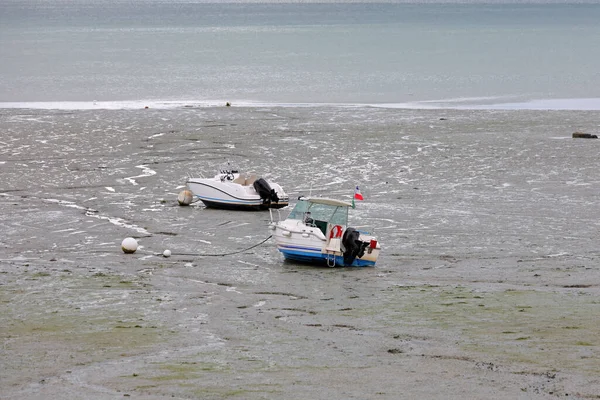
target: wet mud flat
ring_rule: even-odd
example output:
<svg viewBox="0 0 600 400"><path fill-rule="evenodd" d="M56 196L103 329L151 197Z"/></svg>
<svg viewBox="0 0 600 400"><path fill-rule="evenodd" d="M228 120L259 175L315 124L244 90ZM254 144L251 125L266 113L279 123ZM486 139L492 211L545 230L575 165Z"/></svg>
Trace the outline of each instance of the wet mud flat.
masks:
<svg viewBox="0 0 600 400"><path fill-rule="evenodd" d="M399 110L342 107L288 108L243 108L233 107L150 110L0 110L0 395L1 399L130 398L274 399L521 398L600 398L600 251L598 247L600 180L596 167L600 141L571 138L573 132L599 133L596 112ZM280 183L292 198L310 193L349 200L356 183L365 197L351 216L352 225L373 228L384 248L376 268L319 268L284 262L271 241L245 251L268 238L269 212L232 212L208 209L199 204L181 208L175 200L188 175L212 175L225 160ZM123 254L119 243L130 235L141 245L135 254ZM173 252L169 259L161 255L166 248Z"/></svg>

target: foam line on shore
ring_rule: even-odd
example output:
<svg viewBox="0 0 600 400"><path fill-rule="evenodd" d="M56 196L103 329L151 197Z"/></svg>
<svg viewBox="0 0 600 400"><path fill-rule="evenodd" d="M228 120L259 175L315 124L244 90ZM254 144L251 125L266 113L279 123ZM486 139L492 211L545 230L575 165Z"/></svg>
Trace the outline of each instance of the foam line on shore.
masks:
<svg viewBox="0 0 600 400"><path fill-rule="evenodd" d="M471 98L447 99L446 100L418 102L412 104L411 108L451 109L468 110L542 110L587 111L600 110L600 98L573 98L551 99L534 99L523 101L499 101L502 99ZM399 107L403 109L408 107Z"/></svg>
<svg viewBox="0 0 600 400"><path fill-rule="evenodd" d="M139 233L147 235L152 235L147 230L134 224L132 224L119 217L112 217L98 214L97 211L81 206L69 201L56 199L43 199L43 201L57 204L63 206L85 211L86 216L108 221L109 222L114 225L134 230Z"/></svg>
<svg viewBox="0 0 600 400"><path fill-rule="evenodd" d="M138 168L142 169L142 174L130 177L127 177L123 179L131 183L132 185L137 186L138 184L136 180L136 178L146 177L151 176L156 174L156 171L153 170L149 168L145 165L137 165L136 168Z"/></svg>
<svg viewBox="0 0 600 400"><path fill-rule="evenodd" d="M45 102L0 102L0 109L28 109L51 110L116 110L200 108L221 107L228 104L232 107L279 107L286 108L325 107L364 108L368 107L398 109L426 110L439 109L482 110L545 110L600 111L600 98L572 98L517 100L511 101L506 97L467 97L460 98L394 103L294 103L247 101L243 100L230 102L223 100L160 101L156 100L108 101L67 101Z"/></svg>

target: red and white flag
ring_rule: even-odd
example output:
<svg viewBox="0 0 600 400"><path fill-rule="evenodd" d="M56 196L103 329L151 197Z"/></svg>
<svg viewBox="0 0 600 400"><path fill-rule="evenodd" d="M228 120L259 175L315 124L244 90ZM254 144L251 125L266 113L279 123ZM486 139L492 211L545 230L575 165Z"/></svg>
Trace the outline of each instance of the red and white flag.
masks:
<svg viewBox="0 0 600 400"><path fill-rule="evenodd" d="M356 185L354 195L354 199L359 200L364 200L364 198L360 191L359 187L357 186Z"/></svg>

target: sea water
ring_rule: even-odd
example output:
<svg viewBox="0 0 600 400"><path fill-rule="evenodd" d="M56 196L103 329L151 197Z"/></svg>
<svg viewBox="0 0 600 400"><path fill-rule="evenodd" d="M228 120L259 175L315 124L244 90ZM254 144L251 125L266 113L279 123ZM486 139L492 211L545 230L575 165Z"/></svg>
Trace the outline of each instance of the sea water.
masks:
<svg viewBox="0 0 600 400"><path fill-rule="evenodd" d="M89 107L122 108L143 104L158 108L186 104L361 104L409 108L495 108L600 109L598 89L600 81L600 3L594 2L572 4L556 2L521 3L511 2L474 3L358 2L211 2L192 0L0 0L0 107L85 108Z"/></svg>

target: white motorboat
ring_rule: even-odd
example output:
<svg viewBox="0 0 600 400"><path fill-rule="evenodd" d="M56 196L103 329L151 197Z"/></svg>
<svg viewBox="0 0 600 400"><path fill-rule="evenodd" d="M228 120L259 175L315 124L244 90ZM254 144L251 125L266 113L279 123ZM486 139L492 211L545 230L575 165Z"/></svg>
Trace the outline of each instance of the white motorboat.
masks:
<svg viewBox="0 0 600 400"><path fill-rule="evenodd" d="M327 265L331 267L340 266L374 266L380 253L380 246L376 238L371 234L348 226L348 213L353 204L343 201L325 198L301 197L287 218L279 221L273 221L272 213L269 228L273 231L273 235L277 248L283 255L285 259L310 263Z"/></svg>
<svg viewBox="0 0 600 400"><path fill-rule="evenodd" d="M287 206L289 202L289 197L278 184L259 178L254 172L242 173L233 169L224 169L212 178L189 178L186 183L195 200L200 200L208 207L235 210L265 210L271 208L281 208Z"/></svg>

